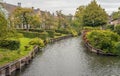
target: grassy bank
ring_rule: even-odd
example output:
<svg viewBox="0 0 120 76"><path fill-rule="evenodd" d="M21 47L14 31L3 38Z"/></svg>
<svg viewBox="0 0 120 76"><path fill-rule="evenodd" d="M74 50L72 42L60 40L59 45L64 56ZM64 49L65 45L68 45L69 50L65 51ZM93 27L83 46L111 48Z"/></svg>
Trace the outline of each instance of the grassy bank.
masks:
<svg viewBox="0 0 120 76"><path fill-rule="evenodd" d="M20 58L21 58L26 55L32 50L33 46L29 45L29 46L26 50L25 45L26 47L31 39L29 38L19 38L20 40L20 48L18 50L14 50L2 49L0 47L0 66L4 65L8 63L16 60Z"/></svg>

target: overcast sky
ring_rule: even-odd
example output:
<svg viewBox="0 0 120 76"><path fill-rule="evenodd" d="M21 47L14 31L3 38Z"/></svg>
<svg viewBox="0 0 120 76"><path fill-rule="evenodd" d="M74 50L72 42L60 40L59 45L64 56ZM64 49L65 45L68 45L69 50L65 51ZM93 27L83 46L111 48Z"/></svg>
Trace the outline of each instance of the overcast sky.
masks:
<svg viewBox="0 0 120 76"><path fill-rule="evenodd" d="M32 7L32 6L36 8L40 8L40 9L45 11L46 10L51 12L55 12L57 10L63 10L61 11L65 14L71 14L69 13L74 14L77 7L81 5L88 5L86 4L90 3L91 0L3 0L4 2L17 5L18 2L21 2L23 7ZM118 7L120 7L120 0L97 0L98 4L99 4L104 8L106 9L104 10L108 11L106 12L110 14L111 13L114 11L117 11Z"/></svg>

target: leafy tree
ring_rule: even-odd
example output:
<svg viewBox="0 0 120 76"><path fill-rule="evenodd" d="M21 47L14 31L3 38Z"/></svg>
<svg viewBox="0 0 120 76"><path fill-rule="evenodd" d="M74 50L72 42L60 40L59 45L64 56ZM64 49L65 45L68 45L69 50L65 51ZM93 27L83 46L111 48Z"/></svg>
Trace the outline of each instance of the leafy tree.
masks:
<svg viewBox="0 0 120 76"><path fill-rule="evenodd" d="M95 0L94 0L87 6L86 7L86 8L84 12L83 19L83 25L91 26L95 26L104 25L106 24L108 20L108 16L105 11L106 10L102 9L100 5L99 6Z"/></svg>
<svg viewBox="0 0 120 76"><path fill-rule="evenodd" d="M59 23L58 27L60 30L60 28L65 26L64 23L65 19L65 15L61 13L63 12L60 10L61 11L56 11L56 12L58 19L58 25Z"/></svg>
<svg viewBox="0 0 120 76"><path fill-rule="evenodd" d="M33 14L33 10L29 8L23 8L19 7L13 12L13 16L12 17L14 18L12 18L15 26L18 25L21 27L23 24L24 29L26 25L27 30L29 30L29 25L32 19Z"/></svg>
<svg viewBox="0 0 120 76"><path fill-rule="evenodd" d="M120 25L116 25L114 31L118 34L120 35Z"/></svg>
<svg viewBox="0 0 120 76"><path fill-rule="evenodd" d="M7 37L7 31L8 31L7 27L8 23L3 13L0 12L0 39L3 39Z"/></svg>
<svg viewBox="0 0 120 76"><path fill-rule="evenodd" d="M31 27L34 28L40 28L42 21L41 23L41 19L39 15L33 15L31 20L30 23Z"/></svg>
<svg viewBox="0 0 120 76"><path fill-rule="evenodd" d="M111 15L113 19L114 20L120 18L120 7L119 7L117 12L113 12Z"/></svg>
<svg viewBox="0 0 120 76"><path fill-rule="evenodd" d="M77 25L82 26L83 24L83 17L85 9L85 6L79 6L76 11L75 15L76 19L75 21L78 21L75 23L80 23Z"/></svg>
<svg viewBox="0 0 120 76"><path fill-rule="evenodd" d="M8 20L5 15L4 12L0 11L0 40L4 40L11 37L14 37L16 33L15 30L10 27L8 23Z"/></svg>

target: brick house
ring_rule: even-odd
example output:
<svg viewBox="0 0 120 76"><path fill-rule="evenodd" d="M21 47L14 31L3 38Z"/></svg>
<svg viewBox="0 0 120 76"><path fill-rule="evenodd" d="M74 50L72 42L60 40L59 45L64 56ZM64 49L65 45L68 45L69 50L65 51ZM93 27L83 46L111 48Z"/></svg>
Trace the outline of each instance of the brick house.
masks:
<svg viewBox="0 0 120 76"><path fill-rule="evenodd" d="M120 18L118 19L112 20L110 24L115 25L115 26L119 24L120 24Z"/></svg>

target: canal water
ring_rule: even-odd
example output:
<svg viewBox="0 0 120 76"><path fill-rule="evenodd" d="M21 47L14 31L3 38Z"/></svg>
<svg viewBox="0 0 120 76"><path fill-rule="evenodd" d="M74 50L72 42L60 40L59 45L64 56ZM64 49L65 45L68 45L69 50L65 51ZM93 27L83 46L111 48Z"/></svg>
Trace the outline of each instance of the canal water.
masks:
<svg viewBox="0 0 120 76"><path fill-rule="evenodd" d="M48 45L43 51L44 51L41 55L41 53L36 56L38 57L35 57L30 65L20 73L18 73L14 76L120 76L120 58L118 57L113 57L99 56L95 54L91 53L87 50L85 48L82 43L82 39L79 37L77 38L71 38L63 40L60 41L53 44Z"/></svg>

